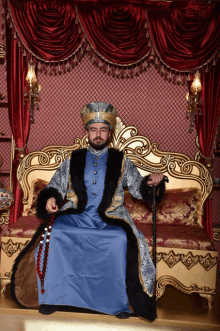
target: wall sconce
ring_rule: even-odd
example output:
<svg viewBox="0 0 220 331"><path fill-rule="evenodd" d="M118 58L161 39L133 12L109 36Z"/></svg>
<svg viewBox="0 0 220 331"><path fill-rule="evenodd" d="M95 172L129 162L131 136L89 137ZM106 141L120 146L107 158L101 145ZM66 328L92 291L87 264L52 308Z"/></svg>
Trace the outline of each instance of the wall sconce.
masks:
<svg viewBox="0 0 220 331"><path fill-rule="evenodd" d="M5 97L4 93L0 93L0 101L4 100L5 98Z"/></svg>
<svg viewBox="0 0 220 331"><path fill-rule="evenodd" d="M29 106L30 120L33 125L34 121L34 114L35 106L37 107L36 109L38 110L39 95L38 95L41 90L41 85L38 83L37 78L35 72L35 64L31 61L32 62L28 63L28 72L26 78L29 88L29 92L27 94L27 90L25 86L24 92L24 96L25 98L28 97L25 101L29 101Z"/></svg>
<svg viewBox="0 0 220 331"><path fill-rule="evenodd" d="M190 127L189 132L190 134L193 130L195 125L195 114L202 115L202 111L201 108L198 107L198 105L202 105L202 97L200 96L201 90L202 92L202 87L200 79L200 74L198 69L194 75L194 79L192 84L190 88L190 92L187 92L186 96L187 102L187 111L186 115L187 119L190 119Z"/></svg>

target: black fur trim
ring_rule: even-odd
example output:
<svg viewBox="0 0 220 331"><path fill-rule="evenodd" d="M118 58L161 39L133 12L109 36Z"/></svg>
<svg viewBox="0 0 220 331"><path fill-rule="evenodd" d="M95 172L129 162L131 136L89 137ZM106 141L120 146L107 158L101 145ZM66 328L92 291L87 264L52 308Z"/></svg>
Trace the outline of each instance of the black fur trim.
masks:
<svg viewBox="0 0 220 331"><path fill-rule="evenodd" d="M77 211L77 213L82 213L84 210L87 204L87 195L85 183L84 178L85 169L86 161L86 157L87 149L82 149L74 151L73 150L70 165L70 170L71 180L72 186L78 198Z"/></svg>
<svg viewBox="0 0 220 331"><path fill-rule="evenodd" d="M18 265L21 260L26 254L29 250L35 243L37 239L43 231L47 223L46 221L45 223L41 223L31 240L29 244L21 251L15 260L13 266L12 270L11 283L11 287L10 289L12 298L21 306L25 308L27 308L22 305L21 305L16 296L15 291L15 276L18 266Z"/></svg>
<svg viewBox="0 0 220 331"><path fill-rule="evenodd" d="M56 203L60 209L60 207L62 203L62 199L63 200L61 195L58 191L58 190L52 187L47 188L46 186L46 188L42 190L38 196L36 204L37 217L41 219L48 220L49 216L49 215L46 209L46 204L48 199L52 197L53 197L56 199Z"/></svg>
<svg viewBox="0 0 220 331"><path fill-rule="evenodd" d="M145 176L147 177L144 177L141 183L140 190L140 192L143 198L146 203L153 204L153 187L148 186L147 184L149 177L150 176ZM159 203L162 199L164 197L165 191L165 182L163 179L158 186L156 188L156 203Z"/></svg>

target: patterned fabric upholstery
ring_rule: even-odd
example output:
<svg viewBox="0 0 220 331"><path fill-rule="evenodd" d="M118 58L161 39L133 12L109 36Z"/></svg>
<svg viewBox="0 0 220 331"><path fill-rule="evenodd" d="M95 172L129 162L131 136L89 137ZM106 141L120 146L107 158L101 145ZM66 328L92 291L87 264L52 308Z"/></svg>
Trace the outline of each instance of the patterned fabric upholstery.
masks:
<svg viewBox="0 0 220 331"><path fill-rule="evenodd" d="M188 226L180 225L177 226L173 225L157 225L157 238L156 242L158 247L179 248L186 249L205 250L209 251L214 249L213 245L210 238L206 234L203 228L199 227L192 230L192 227ZM152 235L153 227L151 224L142 224L138 223L136 225L139 230L143 233L147 241L149 246L153 245Z"/></svg>
<svg viewBox="0 0 220 331"><path fill-rule="evenodd" d="M211 240L205 233L204 229L199 227L195 228L193 232L191 226L157 225L157 246L161 247L180 248L188 249L207 250L213 250L213 246ZM41 222L41 220L34 216L23 216L18 219L18 221L9 227L5 235L5 236L9 237L13 237L30 238L33 236ZM149 246L152 246L152 225L148 224L138 223L137 227L144 235L147 241Z"/></svg>
<svg viewBox="0 0 220 331"><path fill-rule="evenodd" d="M196 225L197 227L198 221L201 225L201 191L196 188L192 188L188 189L183 189L167 190L163 199L157 206L157 213L156 217L157 221L157 224L166 225ZM128 191L125 191L125 206L130 213L135 223L141 223L152 224L152 206L148 204L141 200L138 200L132 197Z"/></svg>
<svg viewBox="0 0 220 331"><path fill-rule="evenodd" d="M21 216L15 223L10 226L4 236L9 237L32 238L41 222L41 220L34 216Z"/></svg>
<svg viewBox="0 0 220 331"><path fill-rule="evenodd" d="M211 240L205 233L204 229L197 224L200 207L201 195L199 190L195 188L191 189L180 189L167 191L163 200L157 206L157 246L162 247L179 248L205 250L212 250L213 248ZM20 217L17 222L10 226L4 236L14 237L29 238L33 236L41 222L41 220L36 217L36 199L39 193L49 182L40 179L32 181L28 203L27 216ZM152 246L152 207L141 200L133 198L127 190L125 192L125 205L128 209L139 230L143 233L149 245ZM192 232L192 226L194 226L194 230Z"/></svg>

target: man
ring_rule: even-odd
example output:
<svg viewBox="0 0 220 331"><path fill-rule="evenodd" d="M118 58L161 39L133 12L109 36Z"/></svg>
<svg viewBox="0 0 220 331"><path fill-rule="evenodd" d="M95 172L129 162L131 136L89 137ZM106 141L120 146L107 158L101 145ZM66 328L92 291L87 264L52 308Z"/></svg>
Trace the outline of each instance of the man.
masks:
<svg viewBox="0 0 220 331"><path fill-rule="evenodd" d="M71 158L64 161L54 175L49 184L39 195L37 203L37 213L40 218L48 219L48 214L56 212L56 219L53 225L46 226L35 253L38 276L45 267L46 274L43 280L38 278L38 299L40 306L39 312L43 314L50 314L56 311L58 306L66 305L86 308L123 318L129 318L132 309L136 315L141 316L152 321L156 318L155 300L153 293L155 277L155 271L144 236L139 232L123 204L124 198L123 187L127 187L132 195L139 199L144 197L146 201L152 202L152 184L157 185L159 190L158 201L162 199L165 188L162 174L153 174L143 179L132 162L118 150L108 148L108 143L116 121L117 111L112 105L102 102L94 102L83 107L81 114L89 142L89 148L73 151ZM12 278L16 280L16 266ZM61 205L66 197L67 201ZM36 236L32 241L36 242Z"/></svg>

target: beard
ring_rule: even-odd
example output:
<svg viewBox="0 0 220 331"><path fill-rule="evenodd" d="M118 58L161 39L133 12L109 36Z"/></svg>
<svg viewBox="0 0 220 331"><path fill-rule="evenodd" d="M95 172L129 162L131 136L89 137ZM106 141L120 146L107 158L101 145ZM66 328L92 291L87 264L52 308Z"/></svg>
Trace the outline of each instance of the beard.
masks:
<svg viewBox="0 0 220 331"><path fill-rule="evenodd" d="M103 139L103 142L99 143L94 143L96 142L89 140L91 139L88 139L89 141L90 146L94 149L97 150L101 150L105 148L108 144L109 143L109 139L108 138L105 142Z"/></svg>

